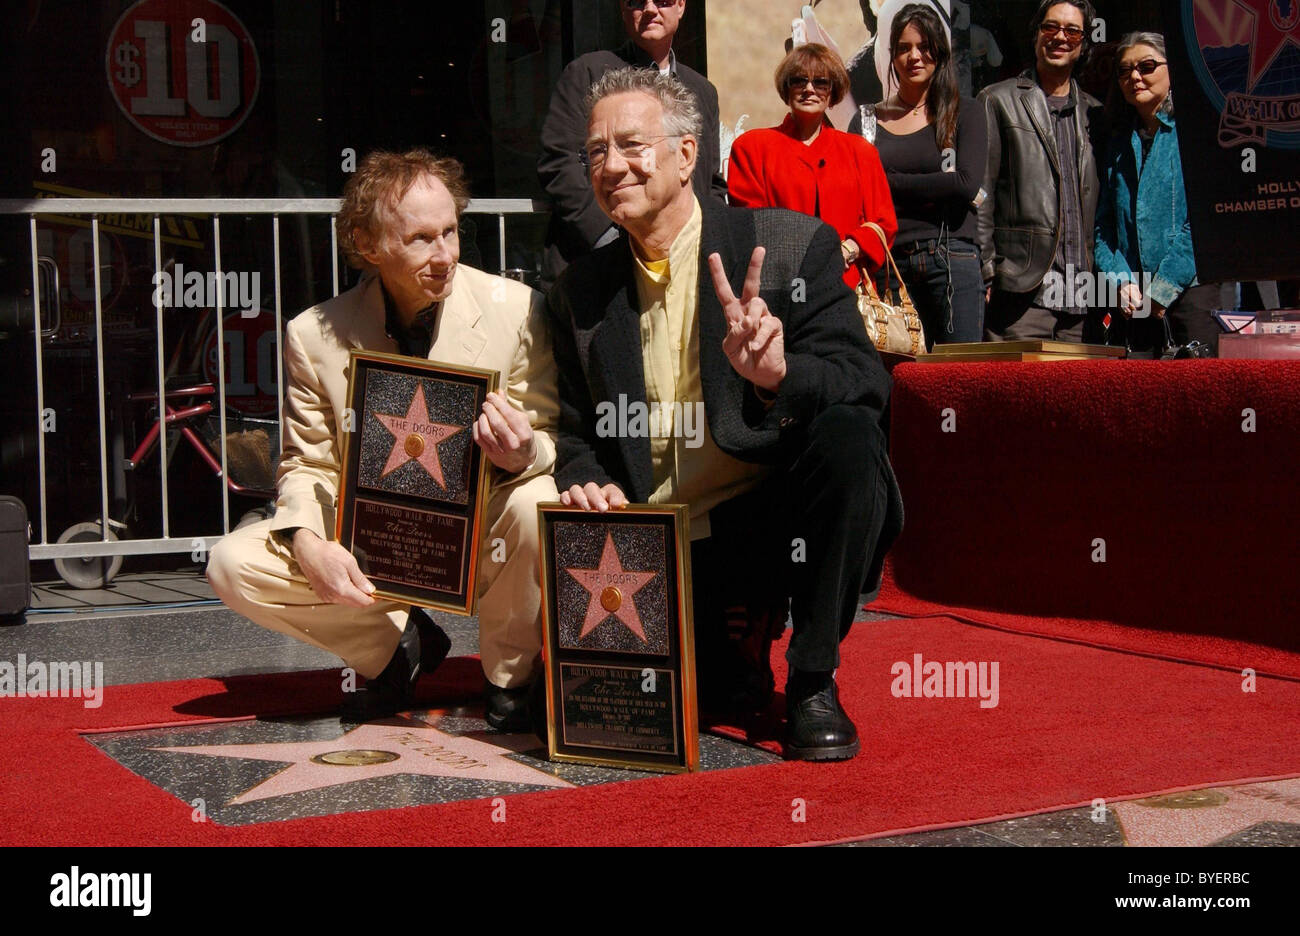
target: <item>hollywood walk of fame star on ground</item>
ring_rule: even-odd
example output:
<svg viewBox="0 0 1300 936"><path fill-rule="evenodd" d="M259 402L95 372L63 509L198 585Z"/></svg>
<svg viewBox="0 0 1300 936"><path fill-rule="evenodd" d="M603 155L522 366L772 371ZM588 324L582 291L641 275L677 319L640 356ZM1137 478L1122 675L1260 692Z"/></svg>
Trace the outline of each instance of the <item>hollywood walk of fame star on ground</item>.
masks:
<svg viewBox="0 0 1300 936"><path fill-rule="evenodd" d="M1300 823L1300 778L1217 788L1223 802L1203 808L1163 808L1140 801L1120 801L1109 807L1115 812L1127 844L1131 846L1205 846L1262 823L1273 822ZM1153 797L1158 801L1174 797Z"/></svg>
<svg viewBox="0 0 1300 936"><path fill-rule="evenodd" d="M402 774L482 780L552 788L566 788L574 785L508 757L513 751L467 735L451 735L437 729L388 724L364 724L335 739L325 741L161 747L150 750L219 757L288 762L290 766L231 800L229 806L371 778ZM311 758L340 751L379 751L397 755L393 760L359 766L344 766L319 763Z"/></svg>

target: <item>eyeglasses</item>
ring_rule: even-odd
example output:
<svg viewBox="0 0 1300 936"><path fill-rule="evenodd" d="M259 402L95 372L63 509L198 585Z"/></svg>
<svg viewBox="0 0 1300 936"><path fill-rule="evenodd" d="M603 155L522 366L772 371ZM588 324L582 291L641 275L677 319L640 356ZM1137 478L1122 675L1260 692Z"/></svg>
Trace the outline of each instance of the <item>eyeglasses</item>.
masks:
<svg viewBox="0 0 1300 936"><path fill-rule="evenodd" d="M627 9L635 11L640 11L646 8L652 2L655 7L661 9L676 5L679 0L624 0L624 5Z"/></svg>
<svg viewBox="0 0 1300 936"><path fill-rule="evenodd" d="M795 75L787 78L786 85L788 91L801 90L810 83L818 94L826 94L830 92L832 87L832 80L827 77L810 78L802 75Z"/></svg>
<svg viewBox="0 0 1300 936"><path fill-rule="evenodd" d="M1040 36L1046 39L1054 38L1059 33L1063 32L1068 43L1072 46L1077 45L1082 41L1084 34L1084 29L1078 26L1062 24L1051 21L1045 21L1040 24L1038 29Z"/></svg>
<svg viewBox="0 0 1300 936"><path fill-rule="evenodd" d="M1143 77L1149 76L1168 62L1152 59L1146 59L1125 67L1124 63L1116 63L1116 73L1120 80L1130 80L1134 69Z"/></svg>
<svg viewBox="0 0 1300 936"><path fill-rule="evenodd" d="M681 135L665 135L646 142L632 141L622 144L615 142L611 146L628 162L640 162L646 158L655 145L664 140L674 138ZM578 152L579 161L586 170L600 168L606 160L611 147L604 144L593 144Z"/></svg>

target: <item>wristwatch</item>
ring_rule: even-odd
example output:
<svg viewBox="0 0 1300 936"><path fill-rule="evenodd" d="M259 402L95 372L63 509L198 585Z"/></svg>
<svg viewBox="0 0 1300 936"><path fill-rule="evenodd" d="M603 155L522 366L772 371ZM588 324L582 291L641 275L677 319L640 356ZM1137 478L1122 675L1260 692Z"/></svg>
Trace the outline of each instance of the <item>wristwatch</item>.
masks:
<svg viewBox="0 0 1300 936"><path fill-rule="evenodd" d="M860 255L860 251L856 242L851 239L845 239L841 244L841 249L847 263L852 263L856 261Z"/></svg>

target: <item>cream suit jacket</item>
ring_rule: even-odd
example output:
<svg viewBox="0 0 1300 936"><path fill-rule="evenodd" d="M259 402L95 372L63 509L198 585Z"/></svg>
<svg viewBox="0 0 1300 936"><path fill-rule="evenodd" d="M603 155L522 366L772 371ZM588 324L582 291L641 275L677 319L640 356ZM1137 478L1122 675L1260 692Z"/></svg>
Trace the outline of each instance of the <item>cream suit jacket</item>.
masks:
<svg viewBox="0 0 1300 936"><path fill-rule="evenodd" d="M371 272L349 291L305 311L288 323L283 354L288 381L282 436L282 454L277 476L278 495L272 531L306 527L325 539L333 539L344 444L341 415L347 406L349 350L359 349L397 353L397 343L385 332L385 308L379 276ZM437 314L429 360L496 370L500 376L499 386L513 405L527 413L536 438L536 457L531 467L511 476L492 466L492 485L509 484L551 471L555 458L555 430L558 417L556 378L542 295L524 284L458 264L451 291ZM278 536L270 539L288 553Z"/></svg>

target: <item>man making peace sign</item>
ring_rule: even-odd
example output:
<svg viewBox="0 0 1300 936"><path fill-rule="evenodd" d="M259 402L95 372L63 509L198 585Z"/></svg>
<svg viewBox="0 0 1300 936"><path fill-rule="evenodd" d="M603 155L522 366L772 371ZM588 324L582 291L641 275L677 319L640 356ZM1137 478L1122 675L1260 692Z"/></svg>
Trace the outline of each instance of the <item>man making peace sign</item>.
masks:
<svg viewBox="0 0 1300 936"><path fill-rule="evenodd" d="M750 609L781 607L791 598L794 629L787 653L787 757L842 760L858 753L857 730L840 705L834 679L840 643L852 624L863 590L877 588L882 557L901 527L901 506L879 422L891 385L842 278L843 261L835 231L816 219L778 209L751 210L699 203L691 188L701 130L698 105L690 91L671 77L639 68L606 72L588 94L588 134L578 158L586 166L597 204L624 233L568 268L549 296L561 407L555 479L564 502L600 512L633 502L689 504L699 683L706 708L737 698L729 681L738 677L725 635L724 611L740 602ZM600 418L612 411L659 414L650 420Z"/></svg>

